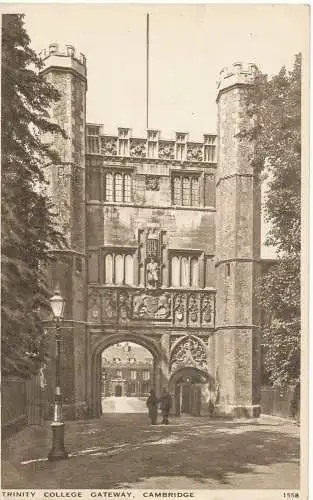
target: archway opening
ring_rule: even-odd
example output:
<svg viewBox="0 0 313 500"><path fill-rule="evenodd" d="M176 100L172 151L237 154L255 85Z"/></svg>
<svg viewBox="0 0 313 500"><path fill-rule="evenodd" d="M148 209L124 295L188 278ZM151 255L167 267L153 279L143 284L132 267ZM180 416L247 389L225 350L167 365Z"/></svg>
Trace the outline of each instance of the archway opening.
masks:
<svg viewBox="0 0 313 500"><path fill-rule="evenodd" d="M174 410L176 415L179 416L183 414L198 416L203 412L203 405L205 401L204 391L209 381L209 376L207 372L193 367L185 367L176 371L172 376L170 380L170 389L174 396Z"/></svg>
<svg viewBox="0 0 313 500"><path fill-rule="evenodd" d="M155 387L155 360L151 352L145 347L134 342L122 341L114 344L104 349L101 354L101 407L102 413L142 413L147 411L146 404L146 400L149 395L150 390Z"/></svg>

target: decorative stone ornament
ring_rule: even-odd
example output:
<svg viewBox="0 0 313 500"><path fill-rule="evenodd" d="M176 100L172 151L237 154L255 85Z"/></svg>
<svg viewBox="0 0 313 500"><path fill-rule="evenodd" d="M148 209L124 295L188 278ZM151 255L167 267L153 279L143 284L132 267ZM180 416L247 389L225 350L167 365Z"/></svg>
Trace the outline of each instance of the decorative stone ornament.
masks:
<svg viewBox="0 0 313 500"><path fill-rule="evenodd" d="M117 139L114 137L102 137L101 142L101 153L106 156L116 156L117 154Z"/></svg>
<svg viewBox="0 0 313 500"><path fill-rule="evenodd" d="M159 178L156 176L146 176L146 189L148 190L155 191L159 191L160 187L159 182Z"/></svg>
<svg viewBox="0 0 313 500"><path fill-rule="evenodd" d="M206 349L198 338L193 336L189 336L184 338L175 346L171 355L170 364L170 369L172 373L181 368L186 367L191 367L196 368L202 371L207 372L208 367L207 364L207 356Z"/></svg>
<svg viewBox="0 0 313 500"><path fill-rule="evenodd" d="M190 161L197 161L201 162L203 159L202 146L198 144L194 143L188 143L187 152L187 160Z"/></svg>

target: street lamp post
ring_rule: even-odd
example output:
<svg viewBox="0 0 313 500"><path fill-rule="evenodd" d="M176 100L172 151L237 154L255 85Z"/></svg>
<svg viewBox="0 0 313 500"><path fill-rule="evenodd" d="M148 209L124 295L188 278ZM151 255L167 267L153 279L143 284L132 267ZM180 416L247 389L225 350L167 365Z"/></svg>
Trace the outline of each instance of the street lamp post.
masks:
<svg viewBox="0 0 313 500"><path fill-rule="evenodd" d="M64 442L64 424L62 420L62 406L61 385L60 381L61 377L60 368L60 356L61 352L60 348L61 338L60 332L61 328L61 322L63 319L65 301L61 295L58 286L50 300L51 307L54 317L56 329L56 373L55 396L53 421L51 425L52 431L52 448L48 456L48 460L57 460L67 458L69 454L65 451Z"/></svg>

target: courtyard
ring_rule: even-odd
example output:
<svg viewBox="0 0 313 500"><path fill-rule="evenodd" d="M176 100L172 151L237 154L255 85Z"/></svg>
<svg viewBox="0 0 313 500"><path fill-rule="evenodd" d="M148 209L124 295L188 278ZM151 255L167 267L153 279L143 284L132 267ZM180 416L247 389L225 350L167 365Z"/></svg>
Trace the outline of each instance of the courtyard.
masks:
<svg viewBox="0 0 313 500"><path fill-rule="evenodd" d="M67 422L65 432L66 447L69 453L68 459L50 463L46 458L51 444L51 432L48 422L43 426L30 426L4 441L2 445L2 488L54 489L59 488L92 489L130 488L241 489L285 489L294 490L299 488L299 460L300 452L299 429L294 423L264 416L253 420L232 420L185 416L171 418L168 426L161 425L151 426L145 413L105 413L101 419Z"/></svg>

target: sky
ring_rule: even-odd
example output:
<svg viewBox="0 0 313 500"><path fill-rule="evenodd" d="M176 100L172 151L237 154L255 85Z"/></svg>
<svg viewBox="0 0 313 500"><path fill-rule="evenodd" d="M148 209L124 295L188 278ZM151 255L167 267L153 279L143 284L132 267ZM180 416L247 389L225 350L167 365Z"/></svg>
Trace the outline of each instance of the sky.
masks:
<svg viewBox="0 0 313 500"><path fill-rule="evenodd" d="M150 46L149 127L159 129L163 138L174 138L175 131L189 132L189 140L202 140L202 133L216 133L216 89L218 76L222 68L238 61L255 63L262 71L271 75L277 73L283 65L291 69L296 52L308 53L309 13L308 6L295 4L119 4L10 4L9 11L25 13L25 25L31 40L31 46L38 52L54 41L62 45L71 44L86 56L88 85L87 100L87 121L103 124L104 133L116 135L118 126L131 127L135 137L144 137L146 128L146 14L150 13ZM273 252L263 248L262 253L264 257L271 257ZM263 238L267 227L262 224ZM1 10L6 8L2 3Z"/></svg>
<svg viewBox="0 0 313 500"><path fill-rule="evenodd" d="M132 127L134 136L144 136L146 125L146 13L150 13L150 92L149 127L160 129L163 138L173 138L175 131L188 131L191 139L202 140L202 133L214 133L216 129L216 84L220 70L236 61L256 63L260 69L270 74L276 73L284 65L292 67L294 54L305 51L305 29L309 9L302 5L255 5L209 4L187 5L67 4L25 4L20 6L20 11L26 13L25 22L34 49L39 51L53 42L59 42L60 46L70 43L87 57L88 84L87 103L87 121L103 123L105 133L116 133L118 126Z"/></svg>

